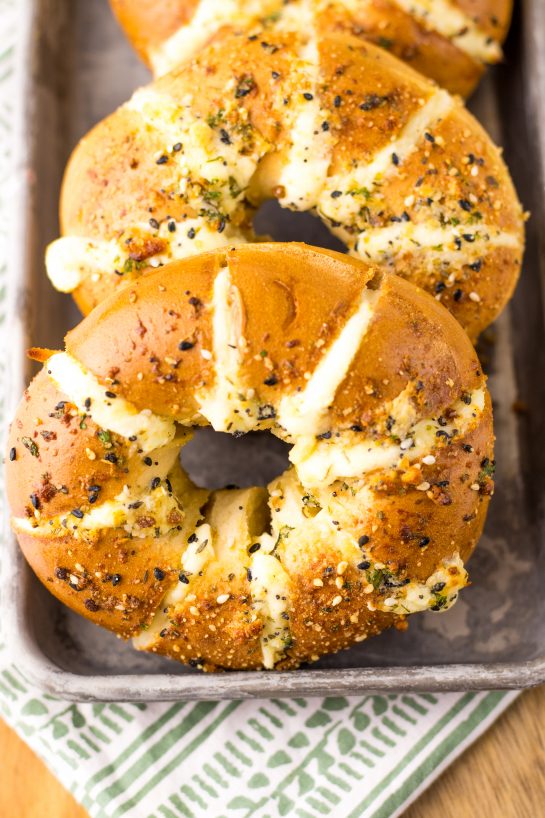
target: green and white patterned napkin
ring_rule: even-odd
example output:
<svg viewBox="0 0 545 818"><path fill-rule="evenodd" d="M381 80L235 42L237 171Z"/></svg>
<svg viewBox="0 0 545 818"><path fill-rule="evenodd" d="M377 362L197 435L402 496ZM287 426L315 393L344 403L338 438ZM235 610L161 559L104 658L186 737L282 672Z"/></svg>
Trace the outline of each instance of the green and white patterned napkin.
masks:
<svg viewBox="0 0 545 818"><path fill-rule="evenodd" d="M0 646L0 712L95 818L191 818L205 815L209 818L275 818L279 816L354 818L389 818L399 814L433 778L496 718L516 694L495 693L312 698L308 699L164 704L70 704L40 693L10 663L6 650ZM5 327L5 296L7 279L8 207L11 187L10 146L14 99L13 70L16 37L15 12L17 0L0 0L0 331Z"/></svg>

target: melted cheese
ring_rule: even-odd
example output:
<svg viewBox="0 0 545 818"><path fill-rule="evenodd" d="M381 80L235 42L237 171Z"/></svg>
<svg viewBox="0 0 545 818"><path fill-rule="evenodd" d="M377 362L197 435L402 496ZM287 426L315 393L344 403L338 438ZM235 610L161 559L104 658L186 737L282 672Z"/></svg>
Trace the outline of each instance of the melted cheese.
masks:
<svg viewBox="0 0 545 818"><path fill-rule="evenodd" d="M451 41L459 48L475 60L487 63L495 63L501 59L502 53L500 45L475 24L473 18L468 14L464 12L451 0L395 0L398 6L415 18L427 28L435 31Z"/></svg>
<svg viewBox="0 0 545 818"><path fill-rule="evenodd" d="M214 281L212 326L213 330L213 352L215 367L215 382L212 388L204 391L197 395L200 414L207 419L216 431L250 431L255 425L255 402L248 397L247 390L239 383L241 360L241 350L245 345L241 334L244 309L238 289L231 282L229 269L225 267L219 271Z"/></svg>
<svg viewBox="0 0 545 818"><path fill-rule="evenodd" d="M75 358L65 352L53 355L47 362L47 372L61 390L78 409L81 414L86 414L100 427L126 438L136 437L138 448L145 453L166 445L173 440L176 432L176 425L173 420L156 415L146 409L140 411L131 403L120 396L113 398L107 397L108 386L102 385L96 377L82 366Z"/></svg>
<svg viewBox="0 0 545 818"><path fill-rule="evenodd" d="M205 45L220 28L227 25L247 28L250 23L273 13L281 6L280 0L200 0L195 13L188 24L182 26L164 42L150 52L150 59L155 75L162 75L189 58Z"/></svg>
<svg viewBox="0 0 545 818"><path fill-rule="evenodd" d="M451 112L454 106L454 99L446 91L438 90L427 100L422 105L407 123L401 133L375 154L369 163L361 163L342 173L329 178L319 202L320 212L330 219L348 224L353 221L361 207L361 196L354 195L352 191L363 190L371 192L375 185L385 181L389 174L399 173L398 167L392 164L392 155L396 154L400 166L415 151L426 133ZM331 197L333 191L341 191L341 196Z"/></svg>
<svg viewBox="0 0 545 818"><path fill-rule="evenodd" d="M291 641L288 610L289 600L288 592L289 584L289 577L277 558L269 554L259 552L254 555L251 565L251 588L253 608L261 616L263 623L263 629L260 637L264 667L271 670L282 656Z"/></svg>
<svg viewBox="0 0 545 818"><path fill-rule="evenodd" d="M373 602L378 610L399 614L412 614L431 609L437 606L438 610L445 611L454 604L460 591L468 584L468 574L460 557L457 552L450 560L446 560L424 583L413 581L405 585L387 589L387 595L379 597L378 603L375 598Z"/></svg>
<svg viewBox="0 0 545 818"><path fill-rule="evenodd" d="M297 90L294 96L296 114L290 129L290 138L291 144L286 161L279 176L278 183L286 192L279 200L281 206L299 210L307 210L315 207L327 176L332 154L332 139L330 130L324 131L321 126L329 114L321 107L320 64L316 35L313 29L313 15L306 4L306 26L304 30L311 33L310 38L301 50L300 57L302 64L299 69L301 75L296 84ZM311 95L312 99L306 99L304 93Z"/></svg>
<svg viewBox="0 0 545 818"><path fill-rule="evenodd" d="M280 404L278 415L278 422L291 435L316 435L326 430L328 421L327 410L334 400L337 389L345 377L366 333L371 321L376 303L381 292L364 289L359 308L348 320L338 336L323 356L303 391L283 398Z"/></svg>
<svg viewBox="0 0 545 818"><path fill-rule="evenodd" d="M437 226L436 222L426 223L402 222L367 230L359 234L356 240L353 253L365 259L380 262L401 257L406 254L413 254L421 249L426 251L422 256L422 262L425 267L431 267L439 261L456 265L468 263L468 259L476 259L482 257L493 247L502 247L520 250L521 244L519 234L502 231L495 227L483 224L469 227L447 225L443 227ZM463 234L470 234L473 239L468 242L463 238Z"/></svg>
<svg viewBox="0 0 545 818"><path fill-rule="evenodd" d="M104 241L72 236L58 239L51 243L46 250L45 260L47 275L56 289L66 293L74 291L86 278L99 275L105 271L114 271L116 267L121 265L122 252L118 244L114 241Z"/></svg>
<svg viewBox="0 0 545 818"><path fill-rule="evenodd" d="M304 486L309 488L330 484L337 479L361 476L380 469L396 468L402 458L407 458L411 463L419 460L432 452L440 443L437 432L442 431L451 435L456 428L460 435L465 433L478 422L485 405L485 389L478 389L472 393L469 406L460 400L453 407L456 414L455 419L443 426L434 418L422 420L414 425L400 444L390 442L389 438L361 440L358 433L346 433L344 441L342 436L329 441L310 436L299 437L289 454L290 460L295 465L299 479Z"/></svg>

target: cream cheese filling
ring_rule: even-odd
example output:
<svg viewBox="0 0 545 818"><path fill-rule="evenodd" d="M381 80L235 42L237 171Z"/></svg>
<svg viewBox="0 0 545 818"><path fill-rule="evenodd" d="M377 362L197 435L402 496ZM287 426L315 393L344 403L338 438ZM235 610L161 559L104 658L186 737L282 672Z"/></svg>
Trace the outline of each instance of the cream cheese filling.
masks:
<svg viewBox="0 0 545 818"><path fill-rule="evenodd" d="M431 454L436 447L441 445L439 436L462 435L475 425L483 412L485 404L485 389L481 388L473 391L469 405L460 400L453 405L456 419L443 425L433 418L418 421L407 433L405 439L395 444L386 438L359 440L359 433L346 433L345 439L333 436L330 440L319 439L310 435L300 436L290 451L289 458L296 468L299 479L306 488L320 487L331 483L338 479L361 476L380 469L396 468L402 459L415 462Z"/></svg>
<svg viewBox="0 0 545 818"><path fill-rule="evenodd" d="M88 416L100 427L127 439L136 438L134 445L144 453L163 447L172 441L176 433L176 425L173 420L156 415L148 409L139 410L131 403L119 395L113 398L108 386L100 383L98 379L67 352L60 352L53 355L47 360L46 371L59 388L77 408L80 413Z"/></svg>
<svg viewBox="0 0 545 818"><path fill-rule="evenodd" d="M475 24L471 16L460 9L450 0L395 0L397 5L429 29L434 30L451 41L459 48L475 60L487 63L495 63L501 59L502 51L499 43L490 37Z"/></svg>
<svg viewBox="0 0 545 818"><path fill-rule="evenodd" d="M473 226L455 225L437 226L436 222L420 223L402 221L391 225L367 230L360 233L354 244L353 254L369 260L380 262L401 257L405 255L413 255L420 250L427 251L422 257L422 262L427 269L439 261L460 265L461 258L465 263L483 256L492 248L522 249L519 235L501 230L497 227L484 224Z"/></svg>
<svg viewBox="0 0 545 818"><path fill-rule="evenodd" d="M296 100L296 113L291 125L290 134L291 145L288 152L287 159L281 170L278 181L279 186L286 191L279 201L281 206L303 211L315 207L317 203L329 170L332 154L332 139L330 130L324 130L321 125L328 118L328 112L321 107L320 68L320 60L317 37L314 28L314 15L308 0L299 6L305 31L310 37L300 50L299 56L301 63L299 69L301 76L297 83Z"/></svg>
<svg viewBox="0 0 545 818"><path fill-rule="evenodd" d="M376 185L384 181L390 175L397 171L397 166L392 163L394 153L400 166L416 150L425 133L434 127L454 109L455 101L446 91L438 90L427 99L407 123L398 137L389 142L375 154L369 163L361 163L341 174L329 177L318 204L319 210L329 219L347 224L353 221L361 207L361 196L354 193L360 191L371 193ZM343 195L331 195L338 191Z"/></svg>
<svg viewBox="0 0 545 818"><path fill-rule="evenodd" d="M197 394L200 414L207 419L215 430L227 432L240 431L251 431L255 426L255 409L254 390L245 388L240 382L241 354L246 345L242 332L244 309L239 290L232 283L228 266L219 271L214 281L212 326L213 332L213 356L215 368L215 382L212 388Z"/></svg>
<svg viewBox="0 0 545 818"><path fill-rule="evenodd" d="M336 391L344 379L371 323L375 308L380 295L380 290L375 291L365 288L362 293L360 304L357 310L348 320L338 336L324 354L303 391L282 398L278 412L278 422L291 436L308 435L316 435L326 430L328 421L327 410L334 400Z"/></svg>

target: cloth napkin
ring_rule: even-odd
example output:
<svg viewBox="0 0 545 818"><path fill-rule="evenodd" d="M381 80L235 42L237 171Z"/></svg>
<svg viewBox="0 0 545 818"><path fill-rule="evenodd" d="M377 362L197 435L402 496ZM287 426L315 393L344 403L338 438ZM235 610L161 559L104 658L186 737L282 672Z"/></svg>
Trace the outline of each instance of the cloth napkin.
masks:
<svg viewBox="0 0 545 818"><path fill-rule="evenodd" d="M433 695L425 694L240 701L131 704L71 704L41 693L12 665L2 642L0 646L0 713L95 818L198 818L275 818L279 816L354 818L390 818L397 815L504 710L516 694L494 692ZM14 111L13 66L17 34L15 16L17 0L0 0L0 332L5 324L5 295L8 277L7 252L11 184L10 141Z"/></svg>

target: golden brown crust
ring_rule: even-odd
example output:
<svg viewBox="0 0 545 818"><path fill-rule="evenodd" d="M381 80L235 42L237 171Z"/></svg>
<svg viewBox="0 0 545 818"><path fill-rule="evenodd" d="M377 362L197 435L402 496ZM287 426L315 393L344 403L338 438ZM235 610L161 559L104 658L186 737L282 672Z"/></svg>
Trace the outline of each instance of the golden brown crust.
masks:
<svg viewBox="0 0 545 818"><path fill-rule="evenodd" d="M494 61L491 55L487 60L466 52L455 36L458 32L455 26L451 34L440 33L435 26L442 20L426 19L401 7L391 0L370 0L362 3L360 10L353 6L348 10L341 2L316 2L313 13L316 29L324 33L342 31L367 39L401 59L451 92L468 96L476 85L487 62ZM147 64L153 66L155 54L160 53L161 45L181 29L190 24L200 5L199 0L169 0L158 15L154 4L146 0L128 2L124 0L111 0L112 8L132 44ZM476 26L485 44L487 39L500 45L505 39L511 18L512 0L458 0L452 4L453 9L467 15L467 25ZM268 27L274 29L277 20L282 24L282 5L280 1L276 10L269 3L261 17L268 17ZM239 18L233 26L245 25L249 28L256 25L260 15L253 16L241 3ZM226 23L218 14L217 26L210 29L209 39ZM186 46L181 53L180 61L187 59L191 52ZM300 14L301 25L306 25L306 16ZM162 62L156 61L156 69L162 69ZM198 48L200 42L197 37L193 48ZM277 12L276 19L271 13L271 9ZM292 13L292 20L298 18Z"/></svg>
<svg viewBox="0 0 545 818"><path fill-rule="evenodd" d="M139 440L109 434L107 452L98 452L98 427L47 376L47 364L30 386L11 426L7 472L9 498L21 546L39 578L68 606L125 637L150 627L146 648L210 670L216 667L260 668L266 619L256 584L253 553L265 548L269 513L276 543L269 559L284 570L286 639L277 666L288 668L327 652L338 650L394 624L403 628L403 609L387 598L407 582L425 584L438 570L451 572L456 582L464 584L453 556L468 559L480 535L492 489L493 443L490 398L465 421L457 406L471 405L484 386L484 376L467 336L441 305L407 282L340 254L296 244L243 245L167 265L111 295L66 337L66 351L110 393L110 402L130 400L136 411L146 410L187 425L208 423L203 397L218 393L221 410L257 405L247 428L267 428L293 443L333 448L373 440L398 446L420 421L435 424L428 457L411 458L410 446L391 465L303 484L300 462L271 484L268 512L263 488L208 493L183 482L174 467L169 473L172 485L152 467L160 452L152 451L148 471ZM302 395L313 374L366 302L373 306L369 324L349 363L340 357L334 399L323 410L318 436L311 417L302 432L294 431L284 400ZM164 484L179 502L166 533L155 516L136 531L125 524L88 529L82 519L123 492L125 486L145 485L140 505ZM217 282L228 275L231 318L237 329L237 373L224 372L215 322L221 308ZM211 542L215 551L196 569L180 561L191 543L199 555ZM232 396L220 392L223 378L234 379ZM436 582L436 608L446 604L440 593L444 583ZM163 626L153 612L167 609ZM55 491L44 492L44 474ZM90 461L87 452L92 446L99 456ZM117 455L113 463L104 458L108 451Z"/></svg>
<svg viewBox="0 0 545 818"><path fill-rule="evenodd" d="M113 288L127 284L159 260L194 253L200 238L210 247L251 239L248 227L256 205L273 196L292 209L313 209L358 257L380 264L431 292L451 310L473 338L497 316L511 295L520 270L524 240L522 211L500 153L465 108L380 49L342 35L317 39L320 81L308 100L301 91L304 73L295 56L301 46L294 34L269 33L265 50L258 36L227 35L199 55L192 63L160 79L99 125L76 148L65 174L61 204L62 233L114 246L120 257L116 263L105 261L75 285L74 298L85 313ZM316 129L309 138L309 160L291 157L292 135L297 149L306 136L292 133L294 119L317 102ZM228 174L245 173L241 182L204 177L207 165L225 152ZM312 164L313 154L327 149L329 170ZM161 114L141 114L150 99ZM286 186L285 172L295 160L294 179ZM306 200L299 187L317 186ZM171 122L180 120L180 142L173 145L178 133ZM192 158L198 147L210 160Z"/></svg>

